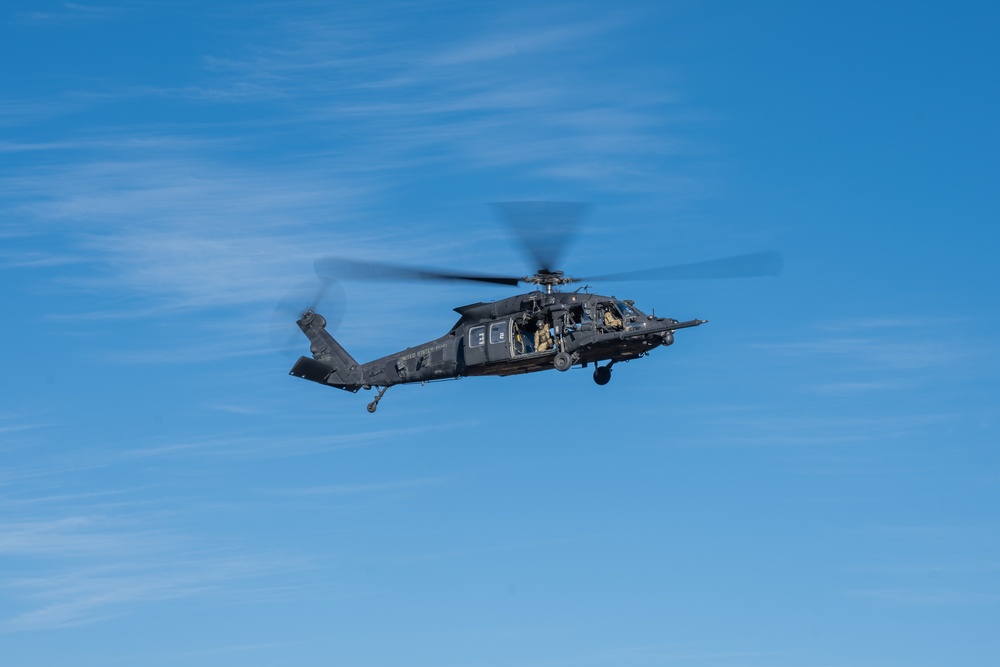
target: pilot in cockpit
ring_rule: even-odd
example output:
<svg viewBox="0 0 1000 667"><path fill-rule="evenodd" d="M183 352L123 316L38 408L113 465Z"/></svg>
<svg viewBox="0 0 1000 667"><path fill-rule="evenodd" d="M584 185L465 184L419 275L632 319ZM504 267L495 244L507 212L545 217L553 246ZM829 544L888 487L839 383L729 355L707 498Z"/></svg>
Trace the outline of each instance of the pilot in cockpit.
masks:
<svg viewBox="0 0 1000 667"><path fill-rule="evenodd" d="M609 329L619 330L623 328L623 321L614 310L613 306L609 304L605 306L603 319L605 327Z"/></svg>

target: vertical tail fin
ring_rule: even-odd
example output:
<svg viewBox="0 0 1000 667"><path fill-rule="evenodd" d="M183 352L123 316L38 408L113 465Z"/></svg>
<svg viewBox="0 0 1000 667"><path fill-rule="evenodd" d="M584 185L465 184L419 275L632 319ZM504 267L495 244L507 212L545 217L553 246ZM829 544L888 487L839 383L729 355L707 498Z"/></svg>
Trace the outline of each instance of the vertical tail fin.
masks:
<svg viewBox="0 0 1000 667"><path fill-rule="evenodd" d="M296 323L310 341L310 348L313 358L301 357L289 373L294 376L356 392L362 386L362 375L357 362L325 329L326 320L319 314L309 309Z"/></svg>

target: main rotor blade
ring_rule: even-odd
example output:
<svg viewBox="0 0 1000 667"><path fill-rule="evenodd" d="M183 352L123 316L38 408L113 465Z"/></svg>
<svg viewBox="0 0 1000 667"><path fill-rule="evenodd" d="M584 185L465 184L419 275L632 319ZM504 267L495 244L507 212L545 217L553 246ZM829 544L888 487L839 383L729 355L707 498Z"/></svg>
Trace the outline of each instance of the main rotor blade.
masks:
<svg viewBox="0 0 1000 667"><path fill-rule="evenodd" d="M576 202L538 201L494 202L493 207L499 216L515 234L526 252L534 262L533 270L540 272L549 272L557 270L560 259L571 242L575 238L577 229L589 207L586 203Z"/></svg>
<svg viewBox="0 0 1000 667"><path fill-rule="evenodd" d="M478 274L467 274L447 273L433 269L421 268L329 257L317 259L314 264L316 273L321 277L346 278L365 280L392 280L457 281L469 281L510 286L517 286L523 278L504 276L490 276Z"/></svg>
<svg viewBox="0 0 1000 667"><path fill-rule="evenodd" d="M606 281L712 279L776 276L780 275L783 269L783 257L778 251L764 251L760 252L694 263L667 266L649 269L575 279L578 281Z"/></svg>

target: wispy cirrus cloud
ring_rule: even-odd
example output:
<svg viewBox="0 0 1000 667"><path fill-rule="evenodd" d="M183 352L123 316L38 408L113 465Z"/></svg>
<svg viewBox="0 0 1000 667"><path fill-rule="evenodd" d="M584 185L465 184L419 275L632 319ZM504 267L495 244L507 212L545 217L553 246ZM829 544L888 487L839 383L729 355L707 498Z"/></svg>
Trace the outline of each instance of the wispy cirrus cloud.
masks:
<svg viewBox="0 0 1000 667"><path fill-rule="evenodd" d="M900 397L905 396L915 388L932 382L940 386L945 379L952 381L982 372L992 358L990 350L961 329L955 331L937 330L930 334L924 320L914 317L875 317L817 323L801 329L797 339L753 343L750 348L780 363L794 363L810 369L810 377L805 379L811 392L832 397L844 397L877 393L894 393Z"/></svg>
<svg viewBox="0 0 1000 667"><path fill-rule="evenodd" d="M900 441L923 432L929 427L946 423L956 416L951 414L905 413L872 415L860 414L845 408L840 414L828 409L821 411L790 414L773 408L757 409L751 406L744 410L731 412L709 410L712 429L692 442L698 446L716 445L742 447L814 447L843 446L867 443Z"/></svg>
<svg viewBox="0 0 1000 667"><path fill-rule="evenodd" d="M41 428L48 423L41 418L19 413L0 413L0 434L8 435L17 433L21 433Z"/></svg>
<svg viewBox="0 0 1000 667"><path fill-rule="evenodd" d="M243 458L264 458L300 456L374 446L382 443L399 442L415 435L453 430L464 426L460 421L446 424L423 424L410 427L352 430L344 429L335 433L290 439L282 435L252 435L245 433L223 433L213 436L201 436L161 443L152 443L120 453L118 460L126 459L130 460L154 458L186 458L219 457L235 460Z"/></svg>
<svg viewBox="0 0 1000 667"><path fill-rule="evenodd" d="M581 41L593 39L604 33L612 32L617 21L610 19L603 21L595 20L550 26L541 26L529 30L511 28L505 33L484 35L477 39L455 45L425 60L424 64L429 67L450 66L474 64L566 48L575 49Z"/></svg>
<svg viewBox="0 0 1000 667"><path fill-rule="evenodd" d="M255 551L243 551L201 539L177 530L170 518L177 513L144 503L142 489L109 490L39 496L37 485L21 484L0 518L0 559L21 563L13 572L0 577L0 585L8 601L0 625L0 633L78 626L103 620L142 605L195 595L220 594L230 582L269 576L298 567L288 559Z"/></svg>
<svg viewBox="0 0 1000 667"><path fill-rule="evenodd" d="M903 606L915 606L924 607L995 604L1000 601L1000 594L967 589L944 587L933 587L907 588L892 588L855 589L847 592L848 596L867 600L873 602Z"/></svg>
<svg viewBox="0 0 1000 667"><path fill-rule="evenodd" d="M31 608L0 620L0 631L7 632L73 627L98 622L124 613L137 606L194 596L216 594L226 583L273 573L277 564L255 556L235 555L231 556L209 555L188 560L175 558L124 561L120 559L107 565L65 569L57 574L51 572L37 576L19 577L0 582L1 587L16 595ZM287 562L279 567L288 568Z"/></svg>
<svg viewBox="0 0 1000 667"><path fill-rule="evenodd" d="M8 203L22 219L34 221L34 232L58 231L68 240L59 255L32 250L8 254L8 267L49 266L74 263L103 267L101 271L73 278L74 288L107 293L122 291L156 298L158 307L201 308L226 304L276 302L293 276L311 270L311 259L318 247L335 245L337 219L355 210L358 191L345 185L333 186L315 179L254 172L176 159L136 161L126 160L76 164L59 170L44 169L3 179L8 192L17 192L18 201ZM326 229L314 230L307 225L319 215L331 222Z"/></svg>
<svg viewBox="0 0 1000 667"><path fill-rule="evenodd" d="M213 512L228 512L265 498L267 508L305 498L312 507L317 498L365 497L366 501L389 494L416 493L447 482L446 478L427 476L376 482L343 481L337 484L251 489L249 497L237 488L232 498L212 484L212 503L206 504L199 481L190 487L192 462L199 460L198 470L212 471L211 458L223 462L223 468L262 458L328 454L412 438L418 432L453 426L351 430L342 423L336 434L315 437L221 433L214 437L144 439L136 446L108 445L68 451L44 461L33 458L6 466L0 482L0 559L7 573L0 580L6 603L0 619L0 634L74 627L104 621L163 601L194 598L225 600L248 597L255 601L293 595L310 565L308 556L275 552L232 530L206 531L195 526ZM128 487L108 486L107 480L127 478L135 485ZM21 418L13 414L8 421L20 423Z"/></svg>
<svg viewBox="0 0 1000 667"><path fill-rule="evenodd" d="M639 17L620 14L582 21L540 13L534 16L518 14L517 21L498 20L474 38L446 33L422 39L408 33L386 34L386 29L359 12L346 21L341 13L328 17L319 14L312 23L282 22L271 47L258 48L250 58L209 59L217 96L239 96L253 90L270 99L292 100L284 122L334 124L356 128L351 145L376 164L396 166L417 160L439 164L448 159L481 169L515 167L536 178L582 183L597 189L641 188L663 183L663 164L651 169L650 159L697 153L669 123L681 123L678 113L665 117L663 111L678 102L660 72L653 69L641 76L609 79L587 75L591 66L600 66L601 44ZM371 46L388 41L395 45L391 50Z"/></svg>
<svg viewBox="0 0 1000 667"><path fill-rule="evenodd" d="M66 556L85 554L96 555L112 553L124 554L150 550L167 542L164 535L141 529L138 521L94 515L80 515L50 518L0 522L0 553L7 555ZM120 530L127 525L129 530Z"/></svg>
<svg viewBox="0 0 1000 667"><path fill-rule="evenodd" d="M958 574L988 572L1000 572L1000 562L980 562L976 563L966 562L966 563L906 565L894 565L870 566L850 568L851 571L884 573L889 574L905 574L930 575L943 573L950 574Z"/></svg>
<svg viewBox="0 0 1000 667"><path fill-rule="evenodd" d="M814 357L821 356L851 360L855 365L870 368L874 366L892 370L916 370L944 366L972 356L974 351L965 346L951 349L943 349L939 346L930 346L923 340L914 340L908 332L897 330L883 337L837 337L812 340L754 344L753 348L788 357Z"/></svg>
<svg viewBox="0 0 1000 667"><path fill-rule="evenodd" d="M441 254L442 236L408 236L401 246L397 218L383 228L385 194L399 187L405 169L433 163L451 173L514 171L551 189L665 189L662 158L692 154L663 111L676 105L676 96L658 75L614 78L588 76L586 63L599 63L602 40L638 18L627 14L581 20L557 11L498 16L470 32L445 30L435 35L405 34L364 9L314 10L312 20L276 18L272 32L222 56L205 53L203 78L177 86L124 87L118 84L66 91L56 102L102 106L125 100L153 100L184 108L195 120L178 123L168 111L129 125L99 123L34 140L8 141L0 147L26 164L3 180L0 204L21 233L59 235L59 249L26 247L1 261L10 269L54 269L52 283L74 293L108 298L106 303L89 299L63 317L147 317L215 307L246 307L237 317L254 340L264 340L260 313L278 301L287 286L311 275L311 261L319 254L367 255L401 262ZM281 146L290 127L315 134L315 142ZM215 114L220 104L232 105L231 120L220 126ZM266 147L277 163L243 158ZM30 114L30 102L9 108L11 119ZM376 291L354 284L351 293L361 301ZM689 175L676 176L688 192L697 190ZM394 294L377 296L392 310ZM253 113L240 114L241 105L253 105ZM448 237L448 244L461 248L460 238ZM162 358L138 352L135 360ZM252 344L238 355L258 353ZM41 156L59 154L54 163Z"/></svg>
<svg viewBox="0 0 1000 667"><path fill-rule="evenodd" d="M439 477L425 477L419 478L386 482L359 483L326 485L322 486L298 487L290 489L267 489L268 494L292 496L342 496L397 491L423 487L439 485L445 482L445 478Z"/></svg>
<svg viewBox="0 0 1000 667"><path fill-rule="evenodd" d="M46 24L70 22L108 20L131 10L127 5L120 5L114 6L66 2L45 11L22 12L15 15L14 20L21 23L30 24Z"/></svg>

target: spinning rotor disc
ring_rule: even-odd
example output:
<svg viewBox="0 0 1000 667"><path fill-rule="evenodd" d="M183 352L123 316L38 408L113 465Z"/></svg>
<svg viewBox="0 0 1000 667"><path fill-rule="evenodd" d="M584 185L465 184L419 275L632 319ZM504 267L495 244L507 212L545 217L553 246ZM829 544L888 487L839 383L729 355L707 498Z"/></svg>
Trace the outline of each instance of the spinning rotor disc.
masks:
<svg viewBox="0 0 1000 667"><path fill-rule="evenodd" d="M523 201L496 203L492 206L520 244L526 259L536 267L534 274L526 276L502 276L473 273L458 273L437 269L332 257L326 257L315 260L315 269L318 276L325 280L334 278L368 280L464 281L514 286L524 283L545 286L548 292L557 286L579 282L750 278L780 275L783 269L783 259L780 253L772 250L739 255L701 262L669 265L658 267L582 277L567 276L556 267L575 236L581 220L589 209L588 205L578 202Z"/></svg>

